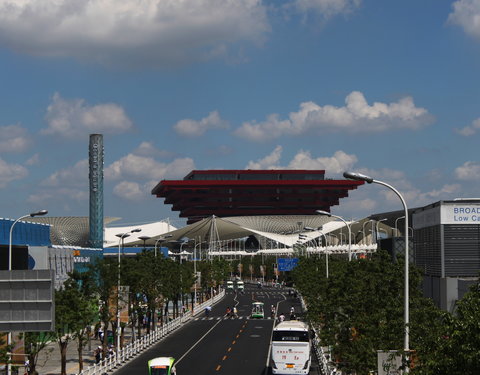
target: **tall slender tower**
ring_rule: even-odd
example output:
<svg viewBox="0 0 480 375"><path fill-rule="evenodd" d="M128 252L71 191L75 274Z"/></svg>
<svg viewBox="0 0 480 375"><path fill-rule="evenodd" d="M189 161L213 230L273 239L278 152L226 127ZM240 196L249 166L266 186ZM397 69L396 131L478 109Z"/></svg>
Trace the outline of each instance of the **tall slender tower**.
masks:
<svg viewBox="0 0 480 375"><path fill-rule="evenodd" d="M89 210L89 238L90 246L94 248L103 248L103 231L104 227L103 216L103 171L104 157L103 134L90 134L89 149L89 195L90 199Z"/></svg>

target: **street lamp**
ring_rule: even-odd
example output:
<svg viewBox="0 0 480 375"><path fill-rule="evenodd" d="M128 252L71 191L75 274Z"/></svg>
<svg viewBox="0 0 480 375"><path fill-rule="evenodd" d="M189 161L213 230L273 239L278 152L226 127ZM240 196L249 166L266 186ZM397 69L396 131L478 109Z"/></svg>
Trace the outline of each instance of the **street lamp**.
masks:
<svg viewBox="0 0 480 375"><path fill-rule="evenodd" d="M170 238L174 236L172 235L166 235L164 236L163 236L156 240L154 248L154 254L156 258L157 256L157 245L159 242L163 242L164 241L168 238Z"/></svg>
<svg viewBox="0 0 480 375"><path fill-rule="evenodd" d="M348 258L350 262L351 260L351 231L350 226L347 221L345 221L342 217L335 215L334 215L329 212L321 210L317 210L316 213L321 215L325 215L331 217L333 217L339 219L344 222L347 227L348 231Z"/></svg>
<svg viewBox="0 0 480 375"><path fill-rule="evenodd" d="M188 243L193 241L193 239L187 239L187 240L182 242L180 246L179 261L181 265L182 263L182 252L183 246L187 244Z"/></svg>
<svg viewBox="0 0 480 375"><path fill-rule="evenodd" d="M392 186L382 181L376 180L371 177L359 173L349 172L344 172L343 175L345 178L359 181L364 181L370 184L375 183L386 187L393 191L400 199L404 208L405 216L405 275L404 286L405 290L404 295L404 322L405 326L404 347L406 358L408 361L409 345L409 258L408 235L408 209L405 201L402 195ZM408 363L404 372L409 373Z"/></svg>
<svg viewBox="0 0 480 375"><path fill-rule="evenodd" d="M367 244L365 232L365 224L367 224L373 220L365 220L363 224L362 225L363 242L364 246L365 245Z"/></svg>
<svg viewBox="0 0 480 375"><path fill-rule="evenodd" d="M49 212L46 210L42 210L40 211L34 212L27 215L25 215L15 220L13 224L11 225L9 235L9 262L8 271L12 270L12 238L14 226L18 223L17 222L23 219L28 217L41 216L45 215Z"/></svg>
<svg viewBox="0 0 480 375"><path fill-rule="evenodd" d="M130 233L136 233L141 231L141 228L137 228L125 233L116 234L117 237L119 237L118 254L118 266L117 289L117 356L119 355L120 349L120 308L119 304L120 296L120 283L121 277L120 279L121 272L120 274L121 268L121 245L123 249L123 242L124 238L130 237Z"/></svg>
<svg viewBox="0 0 480 375"><path fill-rule="evenodd" d="M9 235L9 252L8 271L12 271L12 257L13 255L12 250L12 246L13 230L18 221L28 217L42 216L47 214L49 212L46 210L41 210L39 211L30 213L30 214L22 216L14 221L10 228ZM7 336L7 346L11 345L11 332L9 332ZM10 375L11 373L11 365L12 364L8 363L7 368L7 374Z"/></svg>
<svg viewBox="0 0 480 375"><path fill-rule="evenodd" d="M376 222L376 239L378 243L379 224L382 222L387 220L389 219L386 218L378 220Z"/></svg>
<svg viewBox="0 0 480 375"><path fill-rule="evenodd" d="M146 249L146 241L150 239L152 237L148 236L140 236L137 238L143 241L143 247L145 251Z"/></svg>
<svg viewBox="0 0 480 375"><path fill-rule="evenodd" d="M328 255L328 241L326 235L321 231L322 227L317 228L317 229L309 227L305 227L304 229L306 230L313 231L318 231L320 235L324 238L325 242L325 250L326 262L325 266L326 270L326 277L327 279L329 278L329 274Z"/></svg>
<svg viewBox="0 0 480 375"><path fill-rule="evenodd" d="M401 216L401 217L396 218L395 223L395 232L396 236L398 236L398 232L397 225L398 221L405 218L405 216Z"/></svg>
<svg viewBox="0 0 480 375"><path fill-rule="evenodd" d="M197 246L201 246L201 242L198 242L200 243L194 245L193 257L194 273L195 277L194 296L194 300L192 306L192 313L194 313L195 305L197 301L197 281L196 276L197 278L196 263L196 250Z"/></svg>

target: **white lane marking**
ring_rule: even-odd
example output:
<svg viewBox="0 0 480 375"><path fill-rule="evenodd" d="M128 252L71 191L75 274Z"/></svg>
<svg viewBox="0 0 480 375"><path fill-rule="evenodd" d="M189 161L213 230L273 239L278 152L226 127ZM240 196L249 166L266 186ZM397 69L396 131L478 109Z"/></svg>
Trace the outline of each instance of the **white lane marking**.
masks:
<svg viewBox="0 0 480 375"><path fill-rule="evenodd" d="M222 320L218 320L218 322L213 325L197 342L192 345L190 349L185 352L177 361L176 363L178 364L185 356L207 336Z"/></svg>

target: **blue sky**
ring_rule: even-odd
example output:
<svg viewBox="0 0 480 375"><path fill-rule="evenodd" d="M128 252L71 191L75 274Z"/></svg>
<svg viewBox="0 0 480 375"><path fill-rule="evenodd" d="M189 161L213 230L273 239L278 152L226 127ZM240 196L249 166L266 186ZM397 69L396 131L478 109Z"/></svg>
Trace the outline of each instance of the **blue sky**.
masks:
<svg viewBox="0 0 480 375"><path fill-rule="evenodd" d="M0 0L0 194L2 217L15 218L38 209L47 209L52 216L88 216L88 134L104 133L105 153L105 216L122 217L122 223L141 223L168 218L179 225L178 215L150 192L161 179L180 179L193 169L257 169L272 168L325 169L327 178L340 178L344 170L358 171L393 185L401 192L410 208L459 197L478 197L480 170L478 143L480 136L480 22L480 0L411 0L395 1L373 0L142 0ZM366 185L351 194L331 211L348 218L359 218L378 212L402 209L399 199L380 185Z"/></svg>

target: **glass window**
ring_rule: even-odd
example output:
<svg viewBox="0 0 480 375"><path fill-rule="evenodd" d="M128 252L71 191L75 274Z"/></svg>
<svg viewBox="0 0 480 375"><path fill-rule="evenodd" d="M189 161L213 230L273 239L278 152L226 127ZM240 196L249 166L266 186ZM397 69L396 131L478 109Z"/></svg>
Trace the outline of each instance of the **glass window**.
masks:
<svg viewBox="0 0 480 375"><path fill-rule="evenodd" d="M161 366L157 367L152 367L151 370L151 375L168 375L168 366Z"/></svg>

